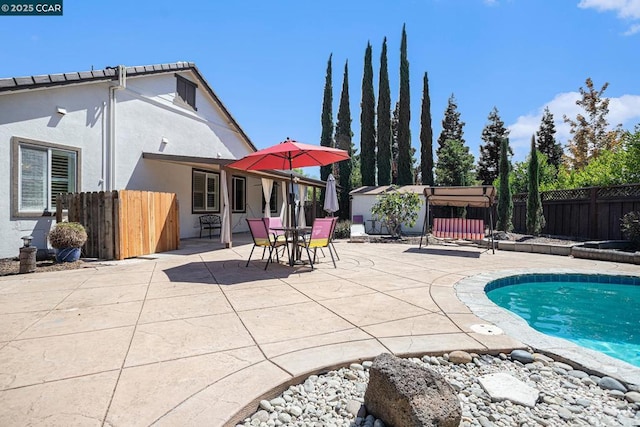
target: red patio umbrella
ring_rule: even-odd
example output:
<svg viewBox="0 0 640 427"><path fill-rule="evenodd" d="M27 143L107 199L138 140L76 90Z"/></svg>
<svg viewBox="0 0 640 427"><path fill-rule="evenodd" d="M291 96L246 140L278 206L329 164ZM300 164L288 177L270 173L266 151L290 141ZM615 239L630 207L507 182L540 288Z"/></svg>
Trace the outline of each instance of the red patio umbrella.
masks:
<svg viewBox="0 0 640 427"><path fill-rule="evenodd" d="M349 154L344 150L301 143L287 138L287 140L273 146L252 153L228 165L228 167L243 170L293 170L294 168L314 166L322 166L349 159ZM293 174L291 174L291 195L293 192ZM295 222L295 213L292 216ZM289 199L288 203L293 207Z"/></svg>

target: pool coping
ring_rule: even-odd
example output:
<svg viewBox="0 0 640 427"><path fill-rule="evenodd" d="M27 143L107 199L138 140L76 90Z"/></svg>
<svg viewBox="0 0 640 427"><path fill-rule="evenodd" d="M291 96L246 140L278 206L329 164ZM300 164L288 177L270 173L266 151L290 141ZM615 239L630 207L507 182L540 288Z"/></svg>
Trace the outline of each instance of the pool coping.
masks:
<svg viewBox="0 0 640 427"><path fill-rule="evenodd" d="M510 276L528 274L571 274L632 276L640 278L640 275L626 272L562 269L536 269L503 270L483 273L463 279L456 283L455 290L458 298L477 316L497 326L510 336L530 346L537 351L550 354L560 358L572 365L591 373L609 376L631 385L640 385L640 368L593 350L585 348L567 340L550 336L539 332L529 326L525 320L511 312L493 303L487 296L485 292L485 287L489 282Z"/></svg>

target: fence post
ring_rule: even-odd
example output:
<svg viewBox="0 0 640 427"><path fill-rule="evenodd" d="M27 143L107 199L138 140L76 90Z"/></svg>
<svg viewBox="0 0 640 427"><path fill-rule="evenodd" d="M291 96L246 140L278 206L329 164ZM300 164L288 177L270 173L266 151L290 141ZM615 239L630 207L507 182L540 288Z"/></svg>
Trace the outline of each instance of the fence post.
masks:
<svg viewBox="0 0 640 427"><path fill-rule="evenodd" d="M590 193L589 222L590 238L597 239L598 237L598 221L597 202L597 198L598 188L592 187L590 189Z"/></svg>

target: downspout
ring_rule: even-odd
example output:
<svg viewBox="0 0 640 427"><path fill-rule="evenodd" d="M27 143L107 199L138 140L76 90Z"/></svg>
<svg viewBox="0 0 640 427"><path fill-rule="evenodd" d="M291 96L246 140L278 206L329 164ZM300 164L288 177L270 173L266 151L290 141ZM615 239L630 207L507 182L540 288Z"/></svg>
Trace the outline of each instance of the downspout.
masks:
<svg viewBox="0 0 640 427"><path fill-rule="evenodd" d="M115 122L116 118L116 113L115 109L116 105L116 90L126 89L126 67L122 65L118 65L115 69L118 77L117 84L112 84L109 88L109 129L107 142L107 146L105 150L106 164L106 171L107 175L105 192L114 190L116 181L115 180L115 149L116 137L115 139L116 126Z"/></svg>

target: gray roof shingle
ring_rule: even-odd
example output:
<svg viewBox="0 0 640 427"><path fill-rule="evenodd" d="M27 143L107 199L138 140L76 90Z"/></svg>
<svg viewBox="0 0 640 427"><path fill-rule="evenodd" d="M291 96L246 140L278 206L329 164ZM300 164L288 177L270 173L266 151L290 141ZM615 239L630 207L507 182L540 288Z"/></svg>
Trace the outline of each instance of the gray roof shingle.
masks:
<svg viewBox="0 0 640 427"><path fill-rule="evenodd" d="M117 79L117 72L115 67L106 67L105 69L57 74L50 74L21 77L4 78L0 78L0 93L28 89L32 89L78 83L90 81L105 81ZM126 67L127 76L133 76L183 70L196 69L194 62L180 62L140 66Z"/></svg>

